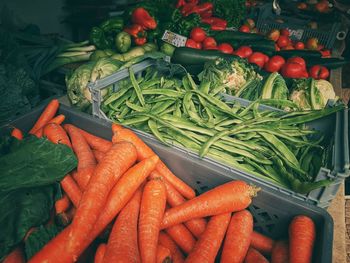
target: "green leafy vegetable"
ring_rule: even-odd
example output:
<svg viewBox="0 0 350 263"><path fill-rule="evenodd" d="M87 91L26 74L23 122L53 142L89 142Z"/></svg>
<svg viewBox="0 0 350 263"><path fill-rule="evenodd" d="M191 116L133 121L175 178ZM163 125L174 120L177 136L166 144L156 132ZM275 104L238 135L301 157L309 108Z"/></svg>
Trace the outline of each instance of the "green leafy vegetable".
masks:
<svg viewBox="0 0 350 263"><path fill-rule="evenodd" d="M246 1L244 0L213 0L208 2L212 2L214 6L214 10L213 15L220 18L224 19L228 22L228 26L232 26L238 28L242 20L246 15Z"/></svg>

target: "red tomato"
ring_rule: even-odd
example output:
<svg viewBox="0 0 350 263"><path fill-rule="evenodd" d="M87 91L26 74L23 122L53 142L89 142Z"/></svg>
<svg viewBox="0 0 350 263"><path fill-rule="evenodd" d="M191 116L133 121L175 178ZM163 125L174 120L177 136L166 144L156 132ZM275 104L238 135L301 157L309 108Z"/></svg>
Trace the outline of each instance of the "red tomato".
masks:
<svg viewBox="0 0 350 263"><path fill-rule="evenodd" d="M218 50L218 47L217 46L214 46L210 47L204 48L204 50Z"/></svg>
<svg viewBox="0 0 350 263"><path fill-rule="evenodd" d="M192 39L187 39L186 46L185 44L186 47L198 49L197 42L196 42Z"/></svg>
<svg viewBox="0 0 350 263"><path fill-rule="evenodd" d="M303 66L297 63L292 63L288 62L282 66L281 71L282 76L290 78L304 78L306 70L303 67Z"/></svg>
<svg viewBox="0 0 350 263"><path fill-rule="evenodd" d="M280 51L281 50L279 46L276 44L275 45L275 49L276 51Z"/></svg>
<svg viewBox="0 0 350 263"><path fill-rule="evenodd" d="M267 63L268 62L270 58L265 54L263 54L264 58L264 62Z"/></svg>
<svg viewBox="0 0 350 263"><path fill-rule="evenodd" d="M281 35L278 39L277 41L277 45L281 48L288 46L290 42L290 39L286 36L285 35Z"/></svg>
<svg viewBox="0 0 350 263"><path fill-rule="evenodd" d="M249 56L248 61L249 63L253 63L257 65L261 68L264 66L265 62L265 55L263 53L259 52L255 52L253 53Z"/></svg>
<svg viewBox="0 0 350 263"><path fill-rule="evenodd" d="M203 42L202 45L204 49L208 49L210 47L216 47L217 45L217 44L214 38L212 37L206 37Z"/></svg>
<svg viewBox="0 0 350 263"><path fill-rule="evenodd" d="M292 44L288 44L287 46L282 48L284 50L294 50L295 49Z"/></svg>
<svg viewBox="0 0 350 263"><path fill-rule="evenodd" d="M250 56L253 52L251 48L248 46L242 46L238 48L234 53L236 55L242 58L246 58Z"/></svg>
<svg viewBox="0 0 350 263"><path fill-rule="evenodd" d="M278 55L271 57L267 63L265 64L264 69L269 72L278 72L285 63L285 59L281 56Z"/></svg>
<svg viewBox="0 0 350 263"><path fill-rule="evenodd" d="M288 59L287 62L288 63L295 63L300 64L306 71L306 63L304 59L300 57L292 57Z"/></svg>
<svg viewBox="0 0 350 263"><path fill-rule="evenodd" d="M233 51L233 47L229 44L227 43L223 43L219 45L218 46L218 50L222 51L223 53L232 54L234 50Z"/></svg>
<svg viewBox="0 0 350 263"><path fill-rule="evenodd" d="M196 42L196 48L198 49L202 49L202 43L198 42Z"/></svg>
<svg viewBox="0 0 350 263"><path fill-rule="evenodd" d="M206 37L206 33L202 28L198 27L195 27L191 30L190 34L190 38L197 42L203 42Z"/></svg>
<svg viewBox="0 0 350 263"><path fill-rule="evenodd" d="M327 57L325 58L330 57L331 57L331 51L327 49L323 50L320 51L320 52L322 56L323 57Z"/></svg>
<svg viewBox="0 0 350 263"><path fill-rule="evenodd" d="M246 25L242 25L239 29L240 32L250 33L250 27Z"/></svg>
<svg viewBox="0 0 350 263"><path fill-rule="evenodd" d="M304 43L299 41L300 42L295 43L295 49L300 50L304 49L305 47Z"/></svg>
<svg viewBox="0 0 350 263"><path fill-rule="evenodd" d="M311 77L318 80L319 79L327 79L329 76L329 71L326 67L319 65L314 65L309 69L309 73L310 77Z"/></svg>
<svg viewBox="0 0 350 263"><path fill-rule="evenodd" d="M319 51L324 49L325 48L324 45L318 43L317 50L319 50Z"/></svg>
<svg viewBox="0 0 350 263"><path fill-rule="evenodd" d="M288 29L281 29L280 32L281 35L288 37L290 36L290 33Z"/></svg>

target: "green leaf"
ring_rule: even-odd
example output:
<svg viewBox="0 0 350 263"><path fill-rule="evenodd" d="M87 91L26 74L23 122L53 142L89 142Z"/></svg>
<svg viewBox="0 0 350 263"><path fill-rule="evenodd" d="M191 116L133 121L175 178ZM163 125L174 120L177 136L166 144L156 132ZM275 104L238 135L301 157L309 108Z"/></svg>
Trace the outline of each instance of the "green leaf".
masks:
<svg viewBox="0 0 350 263"><path fill-rule="evenodd" d="M62 230L62 227L57 226L56 224L51 224L53 225L45 226L41 225L38 229L31 234L25 242L25 251L26 259L28 260L42 248L53 238Z"/></svg>
<svg viewBox="0 0 350 263"><path fill-rule="evenodd" d="M17 142L19 144L10 153L0 157L0 192L6 192L18 189L36 187L48 185L61 180L63 177L77 166L77 160L72 150L65 145L60 144L56 145L46 139L38 139L34 135Z"/></svg>

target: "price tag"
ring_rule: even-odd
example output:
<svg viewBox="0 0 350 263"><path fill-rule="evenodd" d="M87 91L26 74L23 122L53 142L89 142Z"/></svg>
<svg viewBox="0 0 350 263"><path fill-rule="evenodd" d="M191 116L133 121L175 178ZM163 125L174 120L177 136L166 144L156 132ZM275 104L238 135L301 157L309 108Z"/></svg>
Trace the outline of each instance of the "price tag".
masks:
<svg viewBox="0 0 350 263"><path fill-rule="evenodd" d="M303 29L292 30L290 29L289 28L290 36L295 38L296 39L300 40L302 38L304 31Z"/></svg>
<svg viewBox="0 0 350 263"><path fill-rule="evenodd" d="M179 47L185 46L187 39L187 38L181 35L174 33L170 31L166 30L163 35L162 38L162 40L174 46Z"/></svg>

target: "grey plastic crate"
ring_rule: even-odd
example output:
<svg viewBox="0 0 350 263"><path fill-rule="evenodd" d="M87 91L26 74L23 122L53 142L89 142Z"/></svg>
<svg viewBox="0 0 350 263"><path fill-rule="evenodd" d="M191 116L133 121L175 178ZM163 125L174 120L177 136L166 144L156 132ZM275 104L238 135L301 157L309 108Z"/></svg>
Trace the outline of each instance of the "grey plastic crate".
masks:
<svg viewBox="0 0 350 263"><path fill-rule="evenodd" d="M328 263L332 261L333 227L333 220L326 210L314 206L294 199L286 195L282 195L273 189L263 188L253 200L249 208L254 217L254 226L255 230L275 239L288 238L288 226L291 220L294 216L303 214L312 218L316 225L316 231L317 235L316 240L313 259L313 263ZM179 177L200 193L232 180L244 180L251 183L253 181L245 175L239 172L231 174L227 172L226 168L218 166L209 160L201 159L194 154L183 149L174 149L166 146L153 139L152 136L143 133L137 132L141 139L153 149L164 163ZM74 110L74 109L61 105L58 113L66 116L65 122L73 124L91 133L106 139L111 139L112 134L111 129L111 123ZM14 126L24 131L28 131L40 115L45 105L38 108L3 127L0 127L0 135L9 134L10 128Z"/></svg>
<svg viewBox="0 0 350 263"><path fill-rule="evenodd" d="M271 182L257 177L253 175L222 164L214 160L207 158L204 160L225 170L227 174L233 176L238 173L242 174L248 179L255 183L259 183L263 187L276 190L288 196L311 203L320 207L328 207L330 203L335 196L341 184L350 173L349 168L349 163L348 128L346 124L348 121L348 111L342 111L325 118L308 123L308 126L314 129L322 131L327 136L335 135L335 145L333 153L333 165L332 169L321 168L316 178L316 181L328 178L334 180L331 185L317 189L305 195L296 193L291 190L277 186ZM88 84L92 94L93 106L93 116L109 121L108 117L104 113L100 108L102 99L102 90L113 84L113 90L118 90L118 81L122 80L129 77L128 69L125 69L97 82ZM157 67L156 61L148 60L132 66L133 72L140 75L147 67ZM251 101L223 94L224 98L228 101L236 100L240 102L242 106L250 105ZM273 107L261 105L259 109L266 110L279 110ZM174 148L188 152L190 151L177 146L173 145ZM157 139L151 135L146 135L156 141ZM147 133L140 132L145 136Z"/></svg>

